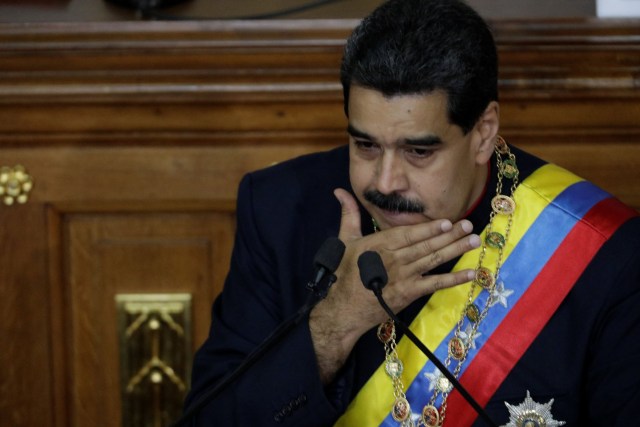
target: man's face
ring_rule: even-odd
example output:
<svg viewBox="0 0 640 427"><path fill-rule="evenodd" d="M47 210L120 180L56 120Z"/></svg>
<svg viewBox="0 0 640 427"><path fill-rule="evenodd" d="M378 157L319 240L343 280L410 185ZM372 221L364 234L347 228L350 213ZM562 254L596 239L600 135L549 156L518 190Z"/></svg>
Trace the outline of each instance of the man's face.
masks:
<svg viewBox="0 0 640 427"><path fill-rule="evenodd" d="M426 95L402 95L387 97L377 91L353 85L350 90L349 111L350 179L357 197L382 229L403 225L415 224L435 219L449 219L453 221L460 219L482 193L487 177L487 163L493 145L486 143L488 133L478 125L465 136L460 127L449 122L447 112L447 96L442 92L436 91Z"/></svg>

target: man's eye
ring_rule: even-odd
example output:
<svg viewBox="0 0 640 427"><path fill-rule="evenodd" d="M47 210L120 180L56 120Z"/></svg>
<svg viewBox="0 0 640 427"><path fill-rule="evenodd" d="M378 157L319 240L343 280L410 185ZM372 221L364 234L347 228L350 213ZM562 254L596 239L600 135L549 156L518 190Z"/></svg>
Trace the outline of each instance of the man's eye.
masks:
<svg viewBox="0 0 640 427"><path fill-rule="evenodd" d="M433 151L429 149L412 147L406 150L408 154L414 157L420 158L424 158L430 156L433 152Z"/></svg>
<svg viewBox="0 0 640 427"><path fill-rule="evenodd" d="M360 149L367 150L372 150L376 148L376 144L370 141L360 140L354 140L355 145Z"/></svg>

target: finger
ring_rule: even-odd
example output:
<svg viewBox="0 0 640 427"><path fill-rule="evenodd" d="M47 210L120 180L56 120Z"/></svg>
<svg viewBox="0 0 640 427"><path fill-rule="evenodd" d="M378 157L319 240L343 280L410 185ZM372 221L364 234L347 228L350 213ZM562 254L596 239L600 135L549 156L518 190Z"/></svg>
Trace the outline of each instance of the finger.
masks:
<svg viewBox="0 0 640 427"><path fill-rule="evenodd" d="M468 240L464 238L474 230L472 224L466 220L462 220L457 223L452 225L450 230L441 233L425 239L418 241L395 252L395 257L405 263L409 263L420 260L424 260L425 257L433 259L431 268L458 256L479 245L479 237L475 235L470 235Z"/></svg>
<svg viewBox="0 0 640 427"><path fill-rule="evenodd" d="M476 235L469 235L471 236L466 236L440 249L438 249L407 265L408 270L414 274L424 274L443 264L479 247L480 245L480 238Z"/></svg>
<svg viewBox="0 0 640 427"><path fill-rule="evenodd" d="M385 234L385 248L395 250L412 246L418 243L421 243L436 236L449 232L454 228L450 220L435 220L414 225L404 226L400 226L389 229L382 232L379 234ZM470 224L468 221L464 220L465 221Z"/></svg>
<svg viewBox="0 0 640 427"><path fill-rule="evenodd" d="M475 273L473 270L467 269L465 270L436 275L428 275L423 277L423 279L417 281L418 286L415 287L416 291L420 293L417 297L428 295L440 290L452 287L469 282L474 279Z"/></svg>
<svg viewBox="0 0 640 427"><path fill-rule="evenodd" d="M356 201L350 193L343 189L338 188L333 191L341 206L341 220L339 234L338 238L344 242L348 242L356 239L362 237L360 212Z"/></svg>

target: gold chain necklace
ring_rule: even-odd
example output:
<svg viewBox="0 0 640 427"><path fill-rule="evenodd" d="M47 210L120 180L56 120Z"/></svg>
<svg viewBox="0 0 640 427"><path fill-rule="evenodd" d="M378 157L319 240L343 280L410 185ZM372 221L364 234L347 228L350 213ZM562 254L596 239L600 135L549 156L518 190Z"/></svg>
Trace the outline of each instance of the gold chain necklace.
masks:
<svg viewBox="0 0 640 427"><path fill-rule="evenodd" d="M487 314L492 304L493 293L503 260L503 250L510 236L512 221L516 206L513 195L518 184L518 171L515 157L502 137L498 136L495 148L497 168L497 179L496 194L491 202L492 210L481 247L474 278L468 295L466 304L456 325L454 336L448 343L448 354L443 364L448 368L455 363L452 373L457 380L468 354L470 346L476 335L480 324ZM390 319L378 326L377 334L385 349L385 371L392 381L395 401L391 413L392 417L404 427L415 427L410 405L406 397L402 380L403 364L398 355L394 322ZM423 408L417 426L434 427L442 426L446 417L447 399L453 387L449 380L440 373L436 381L436 385L428 403ZM478 286L487 291L489 295L482 309L474 304L474 294ZM504 215L508 218L505 229L502 234L494 229L494 219L499 215ZM493 271L485 266L485 257L489 250L496 251L497 257ZM509 196L502 194L503 178L512 179ZM463 334L463 326L465 318L470 321L470 328ZM441 393L443 400L439 410L436 406L436 400ZM374 231L378 230L377 223L373 219Z"/></svg>

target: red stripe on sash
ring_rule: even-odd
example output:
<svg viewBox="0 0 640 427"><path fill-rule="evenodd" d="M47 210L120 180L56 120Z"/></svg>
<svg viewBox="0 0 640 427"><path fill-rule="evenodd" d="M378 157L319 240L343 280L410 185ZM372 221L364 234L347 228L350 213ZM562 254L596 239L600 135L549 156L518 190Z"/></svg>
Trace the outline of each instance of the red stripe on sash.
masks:
<svg viewBox="0 0 640 427"><path fill-rule="evenodd" d="M546 324L602 245L622 223L638 214L612 197L600 202L587 212L581 221L577 222L523 295L487 341L461 377L460 381L481 406L485 406L517 362ZM448 398L447 427L469 426L476 420L477 414L455 389ZM548 285L552 281L554 292L549 292ZM517 329L518 334L512 333Z"/></svg>

